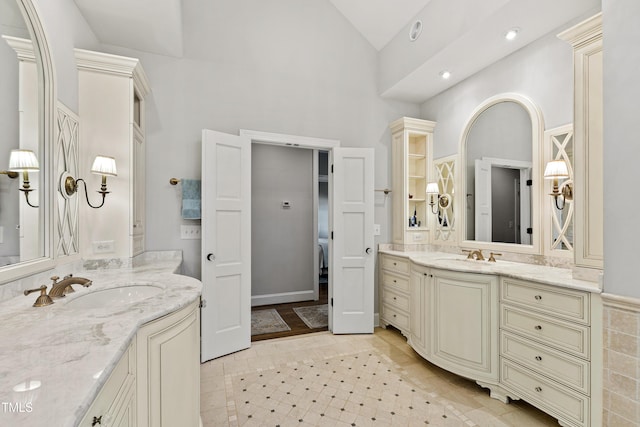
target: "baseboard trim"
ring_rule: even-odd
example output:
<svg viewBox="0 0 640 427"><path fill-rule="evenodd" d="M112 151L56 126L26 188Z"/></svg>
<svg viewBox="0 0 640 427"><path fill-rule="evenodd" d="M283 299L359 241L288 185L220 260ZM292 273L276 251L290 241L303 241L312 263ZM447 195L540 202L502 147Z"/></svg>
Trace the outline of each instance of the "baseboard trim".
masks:
<svg viewBox="0 0 640 427"><path fill-rule="evenodd" d="M315 295L314 290L307 290L303 291L299 291L279 293L252 296L251 301L252 307L257 306L276 304L280 304L304 301L315 300Z"/></svg>

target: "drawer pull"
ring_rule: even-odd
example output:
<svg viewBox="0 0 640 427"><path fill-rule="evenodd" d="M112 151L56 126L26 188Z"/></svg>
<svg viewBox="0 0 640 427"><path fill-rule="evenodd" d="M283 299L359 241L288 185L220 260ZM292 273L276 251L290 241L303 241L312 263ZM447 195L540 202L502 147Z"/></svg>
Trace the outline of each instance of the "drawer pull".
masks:
<svg viewBox="0 0 640 427"><path fill-rule="evenodd" d="M541 325L537 325L533 328L537 330L542 330L542 326Z"/></svg>
<svg viewBox="0 0 640 427"><path fill-rule="evenodd" d="M542 388L538 386L535 388L536 393L537 392L542 392Z"/></svg>
<svg viewBox="0 0 640 427"><path fill-rule="evenodd" d="M393 314L393 317L396 318L397 317L396 314Z"/></svg>
<svg viewBox="0 0 640 427"><path fill-rule="evenodd" d="M535 296L534 298L539 301L540 299L541 301L542 297L541 295L535 295Z"/></svg>
<svg viewBox="0 0 640 427"><path fill-rule="evenodd" d="M392 264L395 266L397 266L397 263L395 262Z"/></svg>
<svg viewBox="0 0 640 427"><path fill-rule="evenodd" d="M102 425L102 415L98 417L94 416L92 422L91 426Z"/></svg>
<svg viewBox="0 0 640 427"><path fill-rule="evenodd" d="M542 359L542 357L540 356L535 356L535 360L537 361L541 361Z"/></svg>
<svg viewBox="0 0 640 427"><path fill-rule="evenodd" d="M395 297L393 297L394 302L396 300L398 299Z"/></svg>
<svg viewBox="0 0 640 427"><path fill-rule="evenodd" d="M395 283L397 283L397 280L395 279L392 281Z"/></svg>

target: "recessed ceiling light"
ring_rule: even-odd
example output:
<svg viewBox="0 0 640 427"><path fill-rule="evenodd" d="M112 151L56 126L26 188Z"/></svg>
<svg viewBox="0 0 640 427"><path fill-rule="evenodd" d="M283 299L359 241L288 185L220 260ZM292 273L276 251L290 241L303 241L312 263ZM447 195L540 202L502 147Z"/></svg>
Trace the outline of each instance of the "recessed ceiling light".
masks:
<svg viewBox="0 0 640 427"><path fill-rule="evenodd" d="M446 80L450 78L451 77L451 73L449 71L445 70L439 73L439 74L441 78Z"/></svg>
<svg viewBox="0 0 640 427"><path fill-rule="evenodd" d="M519 30L519 28L512 28L506 32L504 36L506 40L510 41L515 39L517 37Z"/></svg>
<svg viewBox="0 0 640 427"><path fill-rule="evenodd" d="M417 40L421 33L423 28L423 25L421 21L417 19L411 27L409 31L409 38L412 42L416 40Z"/></svg>

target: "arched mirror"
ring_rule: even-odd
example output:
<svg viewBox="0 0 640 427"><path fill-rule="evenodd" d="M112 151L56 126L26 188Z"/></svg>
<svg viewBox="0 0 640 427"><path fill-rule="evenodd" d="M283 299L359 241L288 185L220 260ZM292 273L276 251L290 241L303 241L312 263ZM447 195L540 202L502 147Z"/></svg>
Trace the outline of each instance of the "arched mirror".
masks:
<svg viewBox="0 0 640 427"><path fill-rule="evenodd" d="M48 148L52 133L49 128L53 87L51 64L48 54L43 53L43 33L31 0L0 0L0 107L0 128L3 132L0 141L0 283L45 268L50 260L49 216L50 208L47 202L49 195L47 188L49 156Z"/></svg>
<svg viewBox="0 0 640 427"><path fill-rule="evenodd" d="M535 105L527 98L517 94L504 94L489 99L478 107L466 126L461 142L461 181L462 187L460 204L463 208L462 244L484 248L499 248L516 252L539 253L540 232L539 197L541 175L539 171L541 142L543 125L541 114Z"/></svg>

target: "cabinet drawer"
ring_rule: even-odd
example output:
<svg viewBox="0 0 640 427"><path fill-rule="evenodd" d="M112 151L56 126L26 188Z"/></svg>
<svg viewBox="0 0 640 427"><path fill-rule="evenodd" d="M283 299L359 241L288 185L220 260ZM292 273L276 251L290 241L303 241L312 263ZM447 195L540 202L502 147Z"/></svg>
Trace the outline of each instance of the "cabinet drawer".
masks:
<svg viewBox="0 0 640 427"><path fill-rule="evenodd" d="M410 268L410 264L408 259L386 255L381 256L381 265L383 269L389 270L397 273L404 274L409 274Z"/></svg>
<svg viewBox="0 0 640 427"><path fill-rule="evenodd" d="M521 337L503 331L501 334L501 355L557 381L561 383L585 394L589 395L590 391L589 372L589 362L566 354Z"/></svg>
<svg viewBox="0 0 640 427"><path fill-rule="evenodd" d="M501 292L502 300L506 302L524 305L528 308L533 309L549 314L569 320L580 322L586 324L590 324L590 316L589 293L539 284L508 278L501 279Z"/></svg>
<svg viewBox="0 0 640 427"><path fill-rule="evenodd" d="M386 304L382 304L382 314L383 320L396 327L404 331L409 331L409 315L406 313L392 307Z"/></svg>
<svg viewBox="0 0 640 427"><path fill-rule="evenodd" d="M590 402L588 397L557 384L550 380L506 359L502 359L501 366L501 382L515 391L518 395L536 406L561 420L567 420L572 425L589 426Z"/></svg>
<svg viewBox="0 0 640 427"><path fill-rule="evenodd" d="M501 315L501 325L503 329L522 334L531 339L587 359L591 356L589 353L590 331L588 327L559 320L553 319L547 317L506 305L503 305Z"/></svg>
<svg viewBox="0 0 640 427"><path fill-rule="evenodd" d="M410 278L394 274L391 274L387 272L383 271L382 274L382 280L383 288L386 287L394 288L399 291L409 293L409 279Z"/></svg>
<svg viewBox="0 0 640 427"><path fill-rule="evenodd" d="M390 306L394 308L402 310L408 312L410 311L410 304L408 295L398 292L393 291L392 289L383 287L382 290L382 303Z"/></svg>

